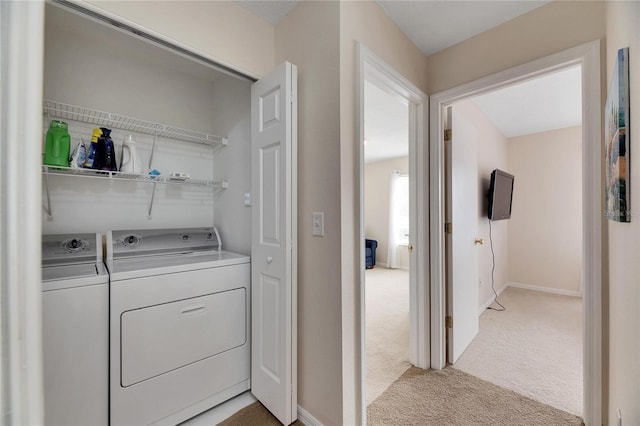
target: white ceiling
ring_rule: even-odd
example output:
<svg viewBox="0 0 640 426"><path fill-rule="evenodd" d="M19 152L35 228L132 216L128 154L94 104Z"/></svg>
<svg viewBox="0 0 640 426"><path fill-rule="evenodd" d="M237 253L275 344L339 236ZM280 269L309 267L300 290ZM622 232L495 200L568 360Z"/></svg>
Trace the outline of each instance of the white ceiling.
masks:
<svg viewBox="0 0 640 426"><path fill-rule="evenodd" d="M581 74L580 66L568 69L473 98L473 102L501 132L507 138L562 128L581 125L582 119Z"/></svg>
<svg viewBox="0 0 640 426"><path fill-rule="evenodd" d="M420 49L427 56L435 53L526 13L549 2L551 0L510 0L486 1L482 0L468 1L436 0L376 0L387 15ZM292 10L297 6L299 0L237 0L235 2L273 25L277 24Z"/></svg>
<svg viewBox="0 0 640 426"><path fill-rule="evenodd" d="M277 24L297 5L299 0L260 0L256 1L252 0L235 0L236 3L273 25Z"/></svg>
<svg viewBox="0 0 640 426"><path fill-rule="evenodd" d="M424 54L428 56L499 25L543 5L550 1L530 1L526 0L496 1L416 1L376 0L385 12Z"/></svg>
<svg viewBox="0 0 640 426"><path fill-rule="evenodd" d="M402 98L389 94L366 80L364 94L365 98L365 117L364 130L366 143L364 151L365 161L367 163L393 158L408 156L408 130L409 126L408 105Z"/></svg>

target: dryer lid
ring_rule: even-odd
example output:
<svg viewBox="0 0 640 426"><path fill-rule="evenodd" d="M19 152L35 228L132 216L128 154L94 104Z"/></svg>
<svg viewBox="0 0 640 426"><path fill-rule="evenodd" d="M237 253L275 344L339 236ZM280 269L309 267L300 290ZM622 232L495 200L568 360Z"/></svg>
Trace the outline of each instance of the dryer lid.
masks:
<svg viewBox="0 0 640 426"><path fill-rule="evenodd" d="M48 281L81 278L94 277L100 275L95 263L90 264L65 265L57 266L51 266L42 268L42 281Z"/></svg>

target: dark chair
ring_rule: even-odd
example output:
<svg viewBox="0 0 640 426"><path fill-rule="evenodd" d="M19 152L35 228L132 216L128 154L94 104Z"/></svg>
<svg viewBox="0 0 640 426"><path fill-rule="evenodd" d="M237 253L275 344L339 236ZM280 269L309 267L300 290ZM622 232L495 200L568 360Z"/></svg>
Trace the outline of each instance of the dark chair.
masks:
<svg viewBox="0 0 640 426"><path fill-rule="evenodd" d="M365 239L365 252L366 268L371 269L375 266L376 262L376 249L379 243L375 240Z"/></svg>

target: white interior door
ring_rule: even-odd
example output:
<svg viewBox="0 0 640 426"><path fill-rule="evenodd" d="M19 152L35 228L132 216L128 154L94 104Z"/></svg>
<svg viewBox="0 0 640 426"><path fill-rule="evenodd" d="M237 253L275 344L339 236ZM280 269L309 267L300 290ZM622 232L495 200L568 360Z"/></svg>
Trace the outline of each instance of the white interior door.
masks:
<svg viewBox="0 0 640 426"><path fill-rule="evenodd" d="M447 234L448 257L447 266L447 315L451 317L451 322L447 325L448 362L454 364L479 331L478 303L478 256L475 240L477 236L478 211L477 156L477 132L475 127L457 114L454 105L449 123L452 130L452 138L447 142L447 164L448 198L447 221L452 224L451 233Z"/></svg>
<svg viewBox="0 0 640 426"><path fill-rule="evenodd" d="M251 93L252 111L252 181L251 190L253 195L252 226L252 326L251 386L252 394L284 424L288 425L297 419L297 405L296 314L297 310L296 277L296 244L297 210L296 198L297 68L289 63L285 63L252 85Z"/></svg>

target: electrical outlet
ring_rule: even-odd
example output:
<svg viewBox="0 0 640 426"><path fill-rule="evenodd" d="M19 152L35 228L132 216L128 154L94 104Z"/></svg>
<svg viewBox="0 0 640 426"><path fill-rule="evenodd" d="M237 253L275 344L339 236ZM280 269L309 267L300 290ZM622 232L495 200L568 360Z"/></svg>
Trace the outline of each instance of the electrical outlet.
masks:
<svg viewBox="0 0 640 426"><path fill-rule="evenodd" d="M621 410L622 409L618 408L617 413L617 426L623 426L623 424Z"/></svg>
<svg viewBox="0 0 640 426"><path fill-rule="evenodd" d="M246 207L250 207L251 205L251 194L250 192L246 192L244 195L244 204Z"/></svg>

